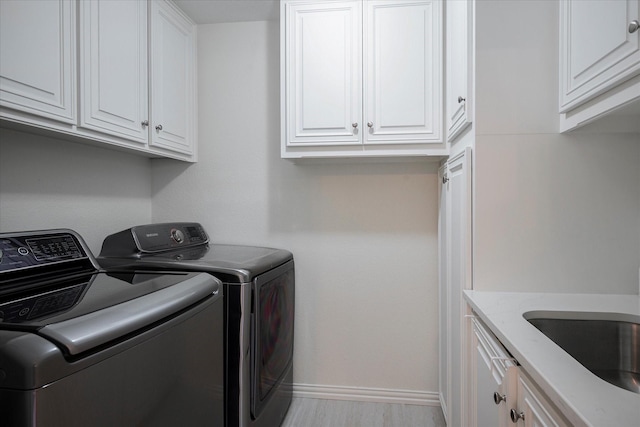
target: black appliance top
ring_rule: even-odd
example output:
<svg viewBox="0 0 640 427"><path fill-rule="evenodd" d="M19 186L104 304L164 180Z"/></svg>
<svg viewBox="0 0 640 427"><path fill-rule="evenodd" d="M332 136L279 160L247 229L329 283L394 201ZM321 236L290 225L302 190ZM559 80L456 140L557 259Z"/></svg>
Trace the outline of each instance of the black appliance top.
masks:
<svg viewBox="0 0 640 427"><path fill-rule="evenodd" d="M104 273L99 271L93 257L81 237L71 230L48 230L36 232L14 233L0 233L0 331L22 331L35 333L55 343L66 355L74 356L117 339L177 313L218 293L221 283L210 275L193 273L116 272Z"/></svg>
<svg viewBox="0 0 640 427"><path fill-rule="evenodd" d="M250 246L209 244L209 239L203 227L197 223L166 223L137 226L111 235L104 240L98 262L104 268L119 268L195 271L212 273L224 282L237 283L251 282L255 277L283 264L293 259L293 255L287 250Z"/></svg>

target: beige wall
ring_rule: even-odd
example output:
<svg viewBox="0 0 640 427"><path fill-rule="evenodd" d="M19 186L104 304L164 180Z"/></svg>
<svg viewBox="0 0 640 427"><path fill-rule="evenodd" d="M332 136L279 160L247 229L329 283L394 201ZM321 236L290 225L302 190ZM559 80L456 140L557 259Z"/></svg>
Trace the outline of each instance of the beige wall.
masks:
<svg viewBox="0 0 640 427"><path fill-rule="evenodd" d="M558 135L558 6L556 2L524 1L511 2L482 0L477 3L476 77L475 208L474 288L480 290L614 293L638 293L638 269L640 263L640 119L620 117L567 134Z"/></svg>
<svg viewBox="0 0 640 427"><path fill-rule="evenodd" d="M336 386L415 391L418 398L435 398L425 392L437 392L437 294L437 166L425 163L348 163L331 161L295 163L280 158L279 29L277 21L207 25L199 27L199 163L187 168L172 161L153 161L153 221L194 220L202 222L215 242L278 246L293 251L296 262L296 339L294 382L311 385L314 391L331 394ZM366 394L372 391L352 389L340 392Z"/></svg>
<svg viewBox="0 0 640 427"><path fill-rule="evenodd" d="M103 238L109 233L126 228L136 223L145 223L151 221L151 191L150 162L146 158L62 140L0 128L0 232L55 228L70 228L80 233L95 254L99 253Z"/></svg>

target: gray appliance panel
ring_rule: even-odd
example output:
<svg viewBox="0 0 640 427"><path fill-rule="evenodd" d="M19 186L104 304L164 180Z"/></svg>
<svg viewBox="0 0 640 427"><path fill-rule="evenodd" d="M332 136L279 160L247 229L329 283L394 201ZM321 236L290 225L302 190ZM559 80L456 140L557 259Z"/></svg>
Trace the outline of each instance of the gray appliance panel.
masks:
<svg viewBox="0 0 640 427"><path fill-rule="evenodd" d="M0 362L0 418L3 425L38 426L99 427L104 426L154 426L201 425L222 426L224 421L223 377L223 300L220 294L191 309L138 335L71 363L65 360L58 348L35 334L15 331L0 331L0 345L4 350Z"/></svg>
<svg viewBox="0 0 640 427"><path fill-rule="evenodd" d="M98 257L98 262L102 267L111 269L128 268L171 271L172 270L206 272L213 274L224 282L233 283L248 283L258 276L293 259L291 252L280 249L239 245L224 245L216 244L152 254L141 254L136 257L128 257L102 256Z"/></svg>

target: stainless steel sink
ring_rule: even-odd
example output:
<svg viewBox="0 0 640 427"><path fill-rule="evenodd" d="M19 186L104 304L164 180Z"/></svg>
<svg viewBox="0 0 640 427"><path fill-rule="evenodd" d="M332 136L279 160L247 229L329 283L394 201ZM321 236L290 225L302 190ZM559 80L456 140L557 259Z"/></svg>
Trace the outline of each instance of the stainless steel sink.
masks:
<svg viewBox="0 0 640 427"><path fill-rule="evenodd" d="M627 321L596 319L575 319L540 317L534 313L525 313L525 318L534 326L590 371L602 379L618 387L640 394L640 324L632 321Z"/></svg>

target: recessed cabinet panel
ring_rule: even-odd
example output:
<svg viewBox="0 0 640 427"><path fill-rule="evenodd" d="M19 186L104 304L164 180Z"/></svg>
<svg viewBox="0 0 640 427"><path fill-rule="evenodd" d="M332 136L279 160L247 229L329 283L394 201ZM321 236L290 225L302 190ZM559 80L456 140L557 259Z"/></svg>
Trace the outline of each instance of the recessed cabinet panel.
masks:
<svg viewBox="0 0 640 427"><path fill-rule="evenodd" d="M288 86L291 90L288 94L287 113L289 128L289 145L337 144L360 143L361 139L359 118L361 105L360 76L360 26L359 22L360 6L356 1L313 5L292 5L287 11L290 16L290 24L286 27L290 35L288 52L293 52L286 59L290 72Z"/></svg>
<svg viewBox="0 0 640 427"><path fill-rule="evenodd" d="M466 1L447 1L446 6L447 47L446 64L447 87L446 96L446 104L448 135L447 140L452 143L472 121L471 102L472 71L469 56L472 49L473 19L471 14L474 3Z"/></svg>
<svg viewBox="0 0 640 427"><path fill-rule="evenodd" d="M324 157L366 157L441 156L448 154L443 135L442 2L429 0L350 0L340 1L318 0L282 0L281 5L281 154L283 158Z"/></svg>
<svg viewBox="0 0 640 427"><path fill-rule="evenodd" d="M80 1L81 31L81 88L82 98L80 126L146 144L148 140L148 118L147 25L147 6L146 2L116 1Z"/></svg>
<svg viewBox="0 0 640 427"><path fill-rule="evenodd" d="M76 60L75 2L63 0L30 1L0 1L0 50L2 57L0 64L0 102L1 106L70 124L76 124L75 94L76 76L75 70Z"/></svg>
<svg viewBox="0 0 640 427"><path fill-rule="evenodd" d="M640 20L638 0L593 0L589 1L573 0L566 0L561 3L560 16L560 68L561 87L560 112L565 112L600 94L640 72L640 31L628 29L632 22Z"/></svg>
<svg viewBox="0 0 640 427"><path fill-rule="evenodd" d="M195 72L195 27L180 16L171 4L164 2L151 2L151 18L152 34L151 47L152 51L150 76L151 76L151 146L187 154L193 152L196 108L194 104Z"/></svg>
<svg viewBox="0 0 640 427"><path fill-rule="evenodd" d="M566 427L569 425L564 419L552 406L543 395L533 384L523 372L519 368L517 380L517 408L514 409L517 418L518 416L518 426L531 427Z"/></svg>
<svg viewBox="0 0 640 427"><path fill-rule="evenodd" d="M365 120L367 124L365 143L397 141L410 142L440 141L441 84L440 37L439 2L368 1L365 25L366 61Z"/></svg>

